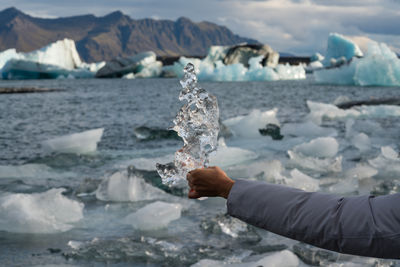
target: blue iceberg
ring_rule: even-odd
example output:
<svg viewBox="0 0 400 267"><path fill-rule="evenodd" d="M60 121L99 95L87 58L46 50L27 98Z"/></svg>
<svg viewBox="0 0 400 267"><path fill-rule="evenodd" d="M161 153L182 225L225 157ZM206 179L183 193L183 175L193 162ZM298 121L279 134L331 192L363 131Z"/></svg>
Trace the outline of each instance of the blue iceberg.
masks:
<svg viewBox="0 0 400 267"><path fill-rule="evenodd" d="M344 43L340 43L339 39L335 37L335 42L328 42L327 54L322 64L329 67L314 71L314 75L316 82L323 83L345 85L376 86L400 86L400 60L394 52L385 44L376 42L371 40L368 44L368 50L362 58L361 56L362 52L354 42L351 46L351 41L347 39L341 39ZM338 45L337 50L334 46L334 43ZM332 56L337 56L342 55L338 59ZM330 57L329 64L325 61ZM352 54L353 58L348 59ZM331 39L332 34L329 39Z"/></svg>

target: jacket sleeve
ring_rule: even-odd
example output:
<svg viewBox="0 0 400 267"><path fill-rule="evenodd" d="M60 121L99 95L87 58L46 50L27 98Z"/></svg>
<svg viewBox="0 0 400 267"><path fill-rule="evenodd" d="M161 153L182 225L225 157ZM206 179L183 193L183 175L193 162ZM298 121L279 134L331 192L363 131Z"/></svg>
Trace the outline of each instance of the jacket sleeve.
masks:
<svg viewBox="0 0 400 267"><path fill-rule="evenodd" d="M308 192L280 185L270 184L263 182L244 180L236 180L229 194L227 204L229 214L255 226L262 228L280 235L301 241L318 247L343 253L365 256L396 259L400 259L400 194L375 197L369 196L341 197L334 195L315 192Z"/></svg>

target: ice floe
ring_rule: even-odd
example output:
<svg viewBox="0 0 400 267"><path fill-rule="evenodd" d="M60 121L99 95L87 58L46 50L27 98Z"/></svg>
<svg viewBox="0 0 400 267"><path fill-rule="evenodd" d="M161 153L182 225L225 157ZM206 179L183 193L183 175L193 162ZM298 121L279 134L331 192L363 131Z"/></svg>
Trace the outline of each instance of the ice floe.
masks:
<svg viewBox="0 0 400 267"><path fill-rule="evenodd" d="M144 231L154 230L168 227L169 223L180 218L181 216L182 206L177 203L169 203L158 201L153 203L149 204L135 212L129 215L123 219L124 223L132 225L136 229Z"/></svg>
<svg viewBox="0 0 400 267"><path fill-rule="evenodd" d="M201 260L195 264L191 265L191 267L257 267L261 266L276 267L295 267L299 266L300 262L297 256L292 252L288 250L284 250L282 251L273 253L266 256L257 261L243 262L218 261L218 260L205 259Z"/></svg>
<svg viewBox="0 0 400 267"><path fill-rule="evenodd" d="M339 145L335 138L331 137L321 137L311 140L310 142L301 144L294 147L294 152L299 153L300 153L305 156L308 156L322 158L330 158L336 156L336 155L338 151Z"/></svg>
<svg viewBox="0 0 400 267"><path fill-rule="evenodd" d="M69 199L62 194L66 190L61 188L59 189L52 189L43 193L23 194L7 194L0 197L0 230L19 233L55 233L68 231L73 228L73 224L79 221L83 218L83 211L84 205L74 200Z"/></svg>
<svg viewBox="0 0 400 267"><path fill-rule="evenodd" d="M234 137L235 136L246 138L256 138L261 136L259 129L265 128L267 124L274 124L280 126L277 116L278 108L273 108L275 109L265 111L261 111L257 109L252 110L248 115L243 116L239 116L222 121L233 133Z"/></svg>
<svg viewBox="0 0 400 267"><path fill-rule="evenodd" d="M215 166L226 167L253 160L257 158L257 154L252 151L237 147L228 147L225 142L223 138L218 139L218 147L217 151L210 155L209 162L209 166Z"/></svg>
<svg viewBox="0 0 400 267"><path fill-rule="evenodd" d="M104 179L97 189L96 192L96 198L103 201L116 201L114 202L137 201L151 200L156 199L165 198L167 194L159 188L154 187L143 180L143 178L135 176L129 176L127 171L120 171L122 172L117 172L110 176Z"/></svg>
<svg viewBox="0 0 400 267"><path fill-rule="evenodd" d="M58 137L42 142L43 147L47 150L62 153L66 153L83 154L92 153L96 151L98 142L100 142L104 130L103 128L94 129L82 132Z"/></svg>

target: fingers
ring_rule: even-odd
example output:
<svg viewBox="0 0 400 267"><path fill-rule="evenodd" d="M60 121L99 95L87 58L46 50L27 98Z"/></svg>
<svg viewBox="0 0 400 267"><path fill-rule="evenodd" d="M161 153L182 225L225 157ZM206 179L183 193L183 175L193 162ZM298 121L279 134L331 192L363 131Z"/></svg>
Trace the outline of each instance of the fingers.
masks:
<svg viewBox="0 0 400 267"><path fill-rule="evenodd" d="M198 193L198 192L192 189L191 189L188 194L188 198L192 199L196 199L202 196L199 194Z"/></svg>

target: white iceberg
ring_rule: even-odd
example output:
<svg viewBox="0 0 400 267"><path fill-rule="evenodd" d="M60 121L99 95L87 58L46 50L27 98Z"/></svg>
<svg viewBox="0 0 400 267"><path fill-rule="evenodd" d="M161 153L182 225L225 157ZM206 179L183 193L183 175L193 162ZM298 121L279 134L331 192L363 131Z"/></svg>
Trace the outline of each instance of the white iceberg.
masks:
<svg viewBox="0 0 400 267"><path fill-rule="evenodd" d="M63 39L50 44L40 49L27 53L18 53L12 49L7 50L0 53L0 67L3 79L28 79L51 78L65 77L86 78L94 77L95 71L104 64L103 62L90 64L82 62L76 49L75 42L69 39Z"/></svg>
<svg viewBox="0 0 400 267"><path fill-rule="evenodd" d="M346 55L347 62L345 61L342 65L335 67L318 70L314 72L315 80L320 83L357 85L366 86L400 86L400 60L397 56L386 44L370 41L368 45L368 50L365 56L361 58L354 57L352 58L347 58L350 56L361 56L358 52L359 48L350 48L346 42L342 43L347 50ZM327 56L324 62L324 66L330 66L327 61L330 55L334 56L334 53L330 53L328 42L328 47ZM337 62L334 64L338 65Z"/></svg>
<svg viewBox="0 0 400 267"><path fill-rule="evenodd" d="M296 79L305 79L306 77L304 66L279 65L273 64L271 63L278 60L271 58L271 62L267 61L267 66L263 66L260 62L266 59L263 55L250 57L247 63L249 67L245 64L236 61L232 64L225 64L224 58L225 58L230 47L218 47L212 46L209 50L207 57L203 59L181 57L178 61L174 62L174 66L167 66L163 68L167 71L170 71L179 77L183 76L182 70L184 66L190 62L196 67L199 80L214 81L270 81Z"/></svg>
<svg viewBox="0 0 400 267"><path fill-rule="evenodd" d="M335 157L338 151L339 145L335 138L331 137L321 137L311 140L310 142L301 144L294 147L294 152L299 153L300 153L305 156L311 157L324 158L330 158Z"/></svg>
<svg viewBox="0 0 400 267"><path fill-rule="evenodd" d="M352 137L351 140L352 144L362 153L364 153L370 150L371 148L371 141L369 137L369 136L364 133L358 133L358 134Z"/></svg>
<svg viewBox="0 0 400 267"><path fill-rule="evenodd" d="M168 227L169 223L180 218L181 217L182 205L175 203L169 203L158 201L153 203L149 204L135 212L129 215L123 219L124 223L132 225L136 229L146 231L160 229Z"/></svg>
<svg viewBox="0 0 400 267"><path fill-rule="evenodd" d="M160 189L157 188L145 182L142 178L135 176L129 176L126 170L123 172L117 172L109 177L105 178L102 182L98 187L96 191L96 198L103 201L113 201L117 202L134 201L140 201L158 199L165 197L166 193Z"/></svg>
<svg viewBox="0 0 400 267"><path fill-rule="evenodd" d="M96 151L97 147L97 143L100 142L104 129L105 128L99 128L69 135L58 137L42 142L43 147L47 150L52 151L63 153L68 153L83 154L92 153Z"/></svg>
<svg viewBox="0 0 400 267"><path fill-rule="evenodd" d="M271 110L265 111L261 111L257 109L252 110L248 115L243 116L239 116L225 120L223 123L232 131L235 136L247 138L256 138L261 136L259 129L265 128L267 124L274 124L280 127L280 124L276 116L277 116L278 109L276 108Z"/></svg>
<svg viewBox="0 0 400 267"><path fill-rule="evenodd" d="M79 221L83 218L83 211L84 205L74 200L69 199L62 194L66 189L52 189L44 193L24 194L8 194L0 197L0 229L8 232L23 233L55 233L68 231L73 228L73 224Z"/></svg>

